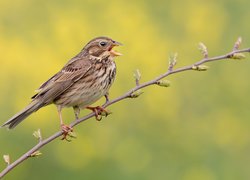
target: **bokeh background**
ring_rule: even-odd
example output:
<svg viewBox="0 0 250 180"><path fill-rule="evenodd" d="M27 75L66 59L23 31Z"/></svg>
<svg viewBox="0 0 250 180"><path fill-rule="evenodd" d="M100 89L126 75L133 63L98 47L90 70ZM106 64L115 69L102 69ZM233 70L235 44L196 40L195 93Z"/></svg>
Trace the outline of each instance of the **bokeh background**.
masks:
<svg viewBox="0 0 250 180"><path fill-rule="evenodd" d="M137 99L126 100L107 108L114 113L100 122L91 119L75 128L78 138L69 143L57 140L40 150L43 155L25 162L7 175L5 179L16 179L20 180L33 179L39 180L48 179L116 179L125 180L132 179L139 180L164 179L185 180L250 179L250 114L249 110L250 102L249 91L250 57L247 53L247 59L241 61L227 60L208 64L211 68L206 72L185 72L173 75L168 78L172 83L171 88L151 87L144 89L144 94ZM249 0L212 0L208 1L194 0L181 1L171 0L162 1L150 0L127 1L123 0L55 0L51 1L33 0L0 0L0 104L1 124L26 105L37 87L55 73L91 39L101 35L109 36L125 45L116 49L125 55L117 58L118 74L110 93L111 99L119 96L134 86L133 71L139 69L142 75L142 81L147 81L166 71L168 63L168 55L175 52L179 54L178 67L190 64L202 58L197 48L199 42L206 43L210 56L219 55L230 51L238 35L243 37L242 47L250 47ZM0 156L9 153L13 161L38 142L31 134L40 127L43 136L47 137L59 129L59 122L55 106L49 106L32 115L13 131L0 129ZM63 114L65 121L69 123L74 117L72 109L64 109ZM0 159L0 170L5 167L4 161ZM96 104L104 103L103 99ZM87 109L81 115L88 113Z"/></svg>

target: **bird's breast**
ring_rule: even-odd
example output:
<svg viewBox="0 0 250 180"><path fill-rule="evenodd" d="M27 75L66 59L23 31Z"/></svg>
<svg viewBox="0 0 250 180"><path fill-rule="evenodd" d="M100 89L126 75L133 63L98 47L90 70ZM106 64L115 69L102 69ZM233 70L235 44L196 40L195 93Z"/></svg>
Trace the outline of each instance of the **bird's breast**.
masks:
<svg viewBox="0 0 250 180"><path fill-rule="evenodd" d="M116 73L116 67L115 62L111 61L110 63L100 64L102 63L95 64L91 71L81 78L76 82L67 90L61 95L55 103L59 105L67 106L68 107L75 106L79 106L83 108L92 104L98 100L107 93L114 81Z"/></svg>

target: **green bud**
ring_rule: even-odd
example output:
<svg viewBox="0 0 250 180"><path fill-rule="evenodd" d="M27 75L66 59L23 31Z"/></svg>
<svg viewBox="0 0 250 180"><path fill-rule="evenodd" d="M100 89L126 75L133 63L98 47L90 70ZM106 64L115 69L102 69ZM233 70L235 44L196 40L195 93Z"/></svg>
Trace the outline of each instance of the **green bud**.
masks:
<svg viewBox="0 0 250 180"><path fill-rule="evenodd" d="M209 57L208 56L208 51L206 46L201 42L200 42L198 46L198 48L205 58Z"/></svg>
<svg viewBox="0 0 250 180"><path fill-rule="evenodd" d="M173 53L175 54L170 54L169 59L169 67L171 67L171 68L175 66L177 63L177 61L178 53Z"/></svg>
<svg viewBox="0 0 250 180"><path fill-rule="evenodd" d="M40 140L42 137L41 136L41 132L39 128L37 131L34 131L33 136L38 139Z"/></svg>
<svg viewBox="0 0 250 180"><path fill-rule="evenodd" d="M193 70L200 71L205 71L209 69L209 67L204 65L195 66L195 64L192 68Z"/></svg>
<svg viewBox="0 0 250 180"><path fill-rule="evenodd" d="M246 58L246 56L242 53L235 53L230 57L231 59L240 60Z"/></svg>
<svg viewBox="0 0 250 180"><path fill-rule="evenodd" d="M36 157L41 155L43 154L39 151L37 151L33 152L31 155L30 153L30 157Z"/></svg>
<svg viewBox="0 0 250 180"><path fill-rule="evenodd" d="M235 43L234 46L233 50L238 50L242 42L242 38L240 36Z"/></svg>
<svg viewBox="0 0 250 180"><path fill-rule="evenodd" d="M134 76L135 80L139 81L141 78L141 74L139 70L137 68L134 73Z"/></svg>
<svg viewBox="0 0 250 180"><path fill-rule="evenodd" d="M10 156L8 155L3 155L3 158L6 164L9 165L10 165Z"/></svg>
<svg viewBox="0 0 250 180"><path fill-rule="evenodd" d="M155 83L158 85L164 87L169 87L170 85L170 81L166 80L160 80Z"/></svg>
<svg viewBox="0 0 250 180"><path fill-rule="evenodd" d="M140 96L143 92L140 90L138 90L134 92L129 96L132 98L136 98Z"/></svg>

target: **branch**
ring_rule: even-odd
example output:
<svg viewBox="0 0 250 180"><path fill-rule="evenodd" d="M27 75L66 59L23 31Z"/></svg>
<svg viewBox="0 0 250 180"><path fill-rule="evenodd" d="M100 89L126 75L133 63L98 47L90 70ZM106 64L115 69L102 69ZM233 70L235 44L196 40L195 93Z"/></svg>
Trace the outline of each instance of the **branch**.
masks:
<svg viewBox="0 0 250 180"><path fill-rule="evenodd" d="M135 76L136 86L128 91L124 94L112 100L105 102L102 107L106 108L107 107L118 102L128 98L136 98L141 94L140 90L148 86L154 85L165 86L165 87L169 86L169 82L162 80L164 78L172 74L178 73L186 71L191 70L203 71L208 69L208 67L201 64L209 62L221 60L232 59L242 59L246 56L242 53L250 52L250 48L239 50L239 46L241 42L241 37L235 43L232 51L224 55L208 58L208 52L206 46L202 43L199 44L199 48L204 58L191 65L175 69L173 68L176 64L177 60L177 53L170 57L169 66L168 71L163 74L151 80L141 84L139 82L141 76L138 70L135 72ZM42 139L40 129L33 134L39 141L37 145L36 145L12 163L9 162L9 156L4 154L4 159L8 166L0 173L0 179L13 169L24 161L31 157L39 156L41 153L37 150L39 150L44 146L62 135L61 130L55 133L46 139ZM94 113L90 113L84 117L74 121L70 125L71 128L85 121L96 115Z"/></svg>

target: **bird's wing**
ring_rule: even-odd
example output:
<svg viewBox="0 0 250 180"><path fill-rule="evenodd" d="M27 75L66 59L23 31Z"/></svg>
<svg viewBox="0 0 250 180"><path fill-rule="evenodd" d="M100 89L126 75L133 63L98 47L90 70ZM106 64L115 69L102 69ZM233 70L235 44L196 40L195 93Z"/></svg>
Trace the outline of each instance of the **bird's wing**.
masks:
<svg viewBox="0 0 250 180"><path fill-rule="evenodd" d="M75 63L74 62L82 60L84 58L80 58L76 56L77 57L72 58L63 68L62 70L57 73L45 82L42 84L40 86L37 90L38 92L49 84L55 81L58 77L61 72L62 71L67 68L77 69L78 63L77 64Z"/></svg>
<svg viewBox="0 0 250 180"><path fill-rule="evenodd" d="M32 97L32 99L41 98L42 98L45 104L49 104L50 103L57 97L70 87L71 87L71 85L77 81L87 73L91 68L91 62L86 59L83 58L83 57L65 65L62 70L53 76L47 81L41 85L39 89L37 94Z"/></svg>

